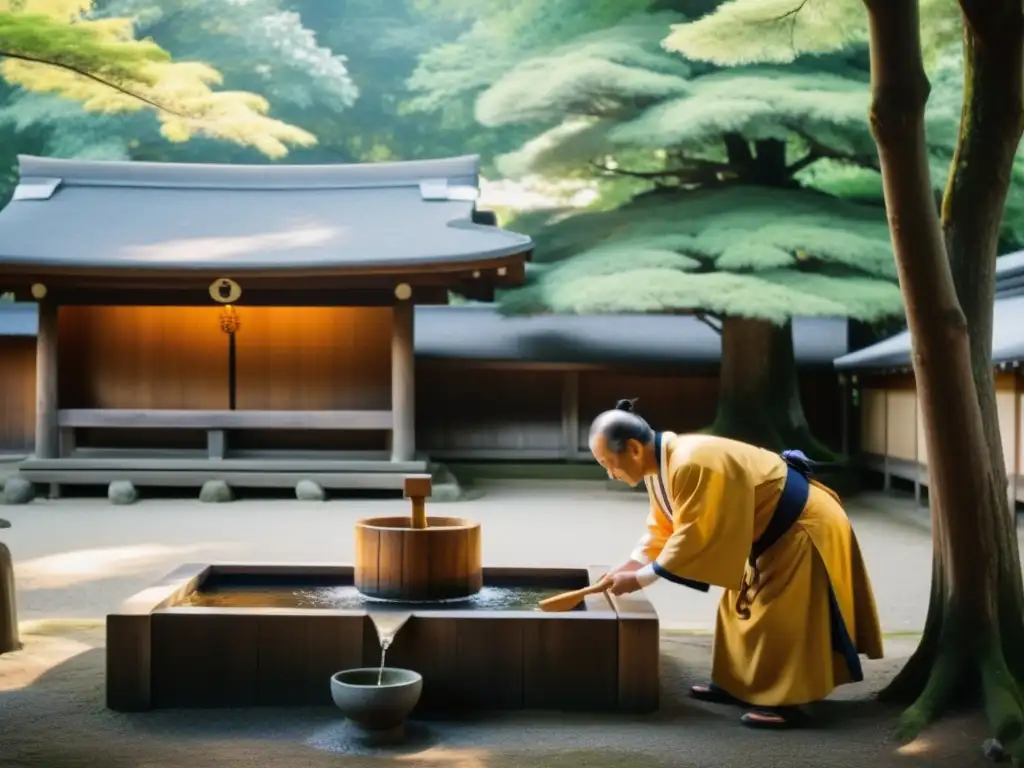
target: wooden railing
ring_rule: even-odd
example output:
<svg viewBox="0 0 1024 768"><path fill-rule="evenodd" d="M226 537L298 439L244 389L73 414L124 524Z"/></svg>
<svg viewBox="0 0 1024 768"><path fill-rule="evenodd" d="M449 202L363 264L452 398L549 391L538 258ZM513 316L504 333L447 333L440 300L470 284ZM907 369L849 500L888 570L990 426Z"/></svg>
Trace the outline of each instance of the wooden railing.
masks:
<svg viewBox="0 0 1024 768"><path fill-rule="evenodd" d="M68 456L75 448L75 430L82 428L127 429L190 429L207 431L208 458L224 458L225 432L231 430L392 430L394 424L393 413L389 410L329 411L188 410L84 409L64 409L59 411L57 419L60 430L61 456Z"/></svg>

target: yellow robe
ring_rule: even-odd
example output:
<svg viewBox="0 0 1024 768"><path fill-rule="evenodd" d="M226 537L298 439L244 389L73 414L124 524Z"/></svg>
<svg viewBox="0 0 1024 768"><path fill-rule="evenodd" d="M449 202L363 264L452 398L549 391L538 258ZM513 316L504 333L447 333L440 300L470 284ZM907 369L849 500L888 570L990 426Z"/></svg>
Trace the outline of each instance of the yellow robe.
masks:
<svg viewBox="0 0 1024 768"><path fill-rule="evenodd" d="M645 533L632 557L643 563L653 562L662 576L677 581L691 580L725 588L719 608L713 650L713 682L737 699L758 706L798 705L825 698L835 687L853 681L860 668L858 653L874 659L883 657L882 640L873 592L854 533L836 494L812 480L807 503L795 524L759 558L757 585L747 591L749 619L738 606L741 586L754 578L748 563L751 546L767 528L783 489L789 467L780 455L746 444L712 436L661 434L660 475L646 480L652 504Z"/></svg>

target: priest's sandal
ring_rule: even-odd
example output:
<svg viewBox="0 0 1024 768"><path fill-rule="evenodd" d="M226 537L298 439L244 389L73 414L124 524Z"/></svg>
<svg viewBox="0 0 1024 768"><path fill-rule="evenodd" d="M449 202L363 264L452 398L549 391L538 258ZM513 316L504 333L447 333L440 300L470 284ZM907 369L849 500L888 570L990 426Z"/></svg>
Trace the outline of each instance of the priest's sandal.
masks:
<svg viewBox="0 0 1024 768"><path fill-rule="evenodd" d="M744 703L713 683L695 685L691 687L691 695L698 700L711 703L733 705L741 706Z"/></svg>
<svg viewBox="0 0 1024 768"><path fill-rule="evenodd" d="M806 723L806 716L798 709L794 707L763 707L750 710L741 716L741 724L752 728L780 730L799 727Z"/></svg>

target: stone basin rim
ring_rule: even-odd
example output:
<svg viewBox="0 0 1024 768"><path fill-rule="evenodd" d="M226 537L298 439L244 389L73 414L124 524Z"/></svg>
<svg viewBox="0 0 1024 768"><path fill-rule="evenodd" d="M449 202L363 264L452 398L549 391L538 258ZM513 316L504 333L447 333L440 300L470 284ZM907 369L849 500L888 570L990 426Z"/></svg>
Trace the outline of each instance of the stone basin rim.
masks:
<svg viewBox="0 0 1024 768"><path fill-rule="evenodd" d="M414 686L422 682L422 675L416 671L403 668L383 666L384 680L379 686L376 682L368 683L355 683L346 681L342 678L347 675L364 674L375 680L380 671L380 667L362 667L343 670L337 672L331 676L331 683L348 689L363 690L390 690ZM399 680L386 683L388 673L397 673Z"/></svg>
<svg viewBox="0 0 1024 768"><path fill-rule="evenodd" d="M360 519L355 524L357 528L392 531L407 531L425 534L433 531L437 532L459 530L467 531L481 528L481 523L465 518L438 516L427 516L427 528L413 528L409 517L396 515Z"/></svg>

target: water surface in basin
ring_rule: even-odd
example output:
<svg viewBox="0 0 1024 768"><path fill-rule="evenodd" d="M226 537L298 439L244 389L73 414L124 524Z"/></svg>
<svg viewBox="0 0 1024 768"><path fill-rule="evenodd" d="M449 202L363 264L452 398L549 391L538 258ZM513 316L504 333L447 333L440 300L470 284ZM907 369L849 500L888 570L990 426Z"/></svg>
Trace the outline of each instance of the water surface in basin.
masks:
<svg viewBox="0 0 1024 768"><path fill-rule="evenodd" d="M540 600L588 585L585 579L553 579L554 585L503 583L485 584L481 591L469 598L443 601L419 602L387 601L368 597L358 592L349 579L317 577L274 576L214 573L195 591L186 596L179 604L184 606L244 608L284 608L295 609L399 611L428 610L528 611L537 609ZM576 610L585 610L582 603Z"/></svg>

